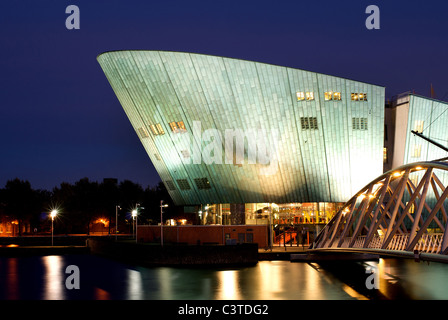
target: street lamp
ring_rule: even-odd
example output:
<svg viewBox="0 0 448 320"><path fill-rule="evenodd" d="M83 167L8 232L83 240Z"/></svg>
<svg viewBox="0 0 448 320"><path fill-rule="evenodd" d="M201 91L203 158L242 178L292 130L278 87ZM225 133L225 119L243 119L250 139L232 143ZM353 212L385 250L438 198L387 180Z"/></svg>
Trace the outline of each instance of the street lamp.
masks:
<svg viewBox="0 0 448 320"><path fill-rule="evenodd" d="M168 207L168 204L163 205L163 200L161 200L160 205L161 221L161 246L163 246L163 207Z"/></svg>
<svg viewBox="0 0 448 320"><path fill-rule="evenodd" d="M116 224L115 235L116 233L115 241L117 241L118 227L118 209L122 210L120 209L122 208L118 205L116 205Z"/></svg>
<svg viewBox="0 0 448 320"><path fill-rule="evenodd" d="M54 233L53 228L54 230L53 226L53 223L54 219L56 216L58 212L56 211L58 210L52 210L50 214L50 216L52 220L52 245L53 247L53 235Z"/></svg>
<svg viewBox="0 0 448 320"><path fill-rule="evenodd" d="M136 209L135 208L132 212L132 214L133 220L136 221L137 213L138 213ZM136 227L135 229L135 234L136 240L137 242L137 236ZM134 233L134 222L133 223L133 235Z"/></svg>

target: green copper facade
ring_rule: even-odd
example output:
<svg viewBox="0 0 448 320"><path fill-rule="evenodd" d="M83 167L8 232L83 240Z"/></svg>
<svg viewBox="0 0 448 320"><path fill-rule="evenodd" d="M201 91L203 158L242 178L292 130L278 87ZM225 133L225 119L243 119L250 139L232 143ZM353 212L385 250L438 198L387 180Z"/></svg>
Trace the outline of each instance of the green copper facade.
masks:
<svg viewBox="0 0 448 320"><path fill-rule="evenodd" d="M177 206L206 203L315 202L344 202L362 187L382 173L383 161L384 117L384 87L312 72L267 64L221 57L187 53L155 51L117 51L100 54L97 58L123 108L161 178ZM187 163L186 158L192 157L191 150L203 150L208 144L194 137L194 122L200 122L202 132L213 128L224 134L226 129L264 129L278 132L277 165L274 174L260 174L266 164L233 163L227 164ZM188 150L177 147L180 136L189 138L193 146ZM173 132L171 123L183 130ZM226 142L218 141L224 151Z"/></svg>
<svg viewBox="0 0 448 320"><path fill-rule="evenodd" d="M386 109L386 118L385 120L387 133L385 137L385 146L387 149L387 159L385 159L384 172L405 164L414 162L429 161L448 157L448 153L437 146L412 133L411 130L416 131L422 134L426 137L448 148L447 124L448 122L448 103L434 99L428 98L413 94L407 93L397 95Z"/></svg>

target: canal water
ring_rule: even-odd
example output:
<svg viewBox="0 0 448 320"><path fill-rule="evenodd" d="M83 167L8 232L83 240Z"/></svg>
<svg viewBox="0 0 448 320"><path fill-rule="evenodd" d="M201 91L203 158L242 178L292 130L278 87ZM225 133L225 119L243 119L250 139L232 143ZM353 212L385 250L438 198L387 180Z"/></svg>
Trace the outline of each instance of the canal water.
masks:
<svg viewBox="0 0 448 320"><path fill-rule="evenodd" d="M311 263L292 263L288 261L261 261L255 266L235 268L194 268L146 267L129 264L93 255L84 255L37 256L21 257L0 257L0 300L7 300L96 300L108 299L121 300L281 300L345 300L368 299L448 299L448 265L439 263L416 262L412 260L382 259L377 262L333 262L325 264ZM65 269L71 265L77 266L79 270L79 289L66 289L66 279L75 274Z"/></svg>

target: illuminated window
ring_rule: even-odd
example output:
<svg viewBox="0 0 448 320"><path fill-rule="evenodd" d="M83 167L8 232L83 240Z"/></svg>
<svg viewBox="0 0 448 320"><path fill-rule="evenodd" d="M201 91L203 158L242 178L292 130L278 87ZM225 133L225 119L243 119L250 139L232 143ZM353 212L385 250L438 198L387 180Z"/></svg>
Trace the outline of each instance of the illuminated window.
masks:
<svg viewBox="0 0 448 320"><path fill-rule="evenodd" d="M333 92L333 100L337 100L340 101L341 99L341 92Z"/></svg>
<svg viewBox="0 0 448 320"><path fill-rule="evenodd" d="M351 93L351 100L354 101L367 101L367 94L365 93Z"/></svg>
<svg viewBox="0 0 448 320"><path fill-rule="evenodd" d="M416 120L415 123L414 127L414 131L421 133L423 132L423 128L424 122L423 120Z"/></svg>
<svg viewBox="0 0 448 320"><path fill-rule="evenodd" d="M387 158L388 160L387 155L387 149L385 146L383 149L383 163L387 163Z"/></svg>
<svg viewBox="0 0 448 320"><path fill-rule="evenodd" d="M169 124L172 131L173 132L175 132L176 133L178 129L176 122L170 122Z"/></svg>
<svg viewBox="0 0 448 320"><path fill-rule="evenodd" d="M149 135L145 128L141 127L138 130L139 134L142 139L145 138L149 137Z"/></svg>
<svg viewBox="0 0 448 320"><path fill-rule="evenodd" d="M158 123L157 125L156 123L156 128L159 135L161 135L165 134L165 133L160 123Z"/></svg>
<svg viewBox="0 0 448 320"><path fill-rule="evenodd" d="M306 100L305 99L305 93L303 92L296 92L297 100L298 101Z"/></svg>
<svg viewBox="0 0 448 320"><path fill-rule="evenodd" d="M159 134L157 130L155 125L151 124L150 126L151 132L152 130L153 135L157 135Z"/></svg>
<svg viewBox="0 0 448 320"><path fill-rule="evenodd" d="M317 118L315 117L301 117L301 126L302 130L316 130L318 129Z"/></svg>
<svg viewBox="0 0 448 320"><path fill-rule="evenodd" d="M186 132L186 128L182 120L177 122L170 122L169 124L172 131L173 132L175 133Z"/></svg>
<svg viewBox="0 0 448 320"><path fill-rule="evenodd" d="M177 125L180 131L185 132L186 130L186 128L183 122L184 121L180 121L176 123L178 124Z"/></svg>
<svg viewBox="0 0 448 320"><path fill-rule="evenodd" d="M413 158L419 158L421 155L421 145L415 145L414 144L413 149L411 156Z"/></svg>
<svg viewBox="0 0 448 320"><path fill-rule="evenodd" d="M156 125L151 124L150 127L150 129L154 136L155 135L163 135L165 133L163 129L160 124L156 124Z"/></svg>
<svg viewBox="0 0 448 320"><path fill-rule="evenodd" d="M341 92L337 92L329 91L324 93L324 100L327 101L333 100L340 101L341 99Z"/></svg>
<svg viewBox="0 0 448 320"><path fill-rule="evenodd" d="M314 92L306 92L306 100L314 100Z"/></svg>

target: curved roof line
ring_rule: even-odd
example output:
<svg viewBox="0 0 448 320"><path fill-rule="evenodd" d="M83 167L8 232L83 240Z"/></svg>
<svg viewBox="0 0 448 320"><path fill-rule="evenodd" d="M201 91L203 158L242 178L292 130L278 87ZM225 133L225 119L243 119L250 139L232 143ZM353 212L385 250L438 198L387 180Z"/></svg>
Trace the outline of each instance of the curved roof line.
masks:
<svg viewBox="0 0 448 320"><path fill-rule="evenodd" d="M227 59L244 61L248 62L257 63L274 66L279 67L286 68L319 74L347 80L353 81L379 87L385 88L385 86L381 85L374 84L349 78L331 75L298 68L289 67L275 64L271 63L260 62L251 60L237 58L221 56L217 55L197 53L193 52L180 51L166 50L158 50L136 49L128 49L124 50L112 50L103 52L97 55L97 60L100 55L116 52L130 52L135 51L158 52L177 53L190 54L199 55Z"/></svg>

